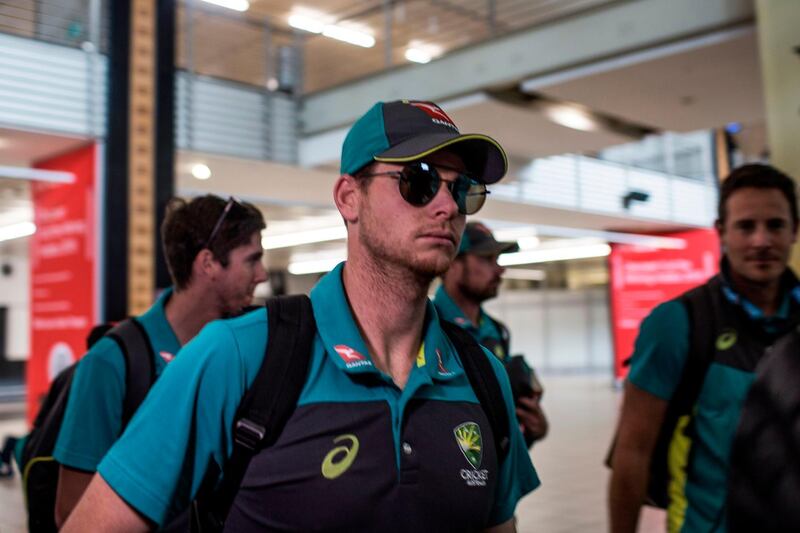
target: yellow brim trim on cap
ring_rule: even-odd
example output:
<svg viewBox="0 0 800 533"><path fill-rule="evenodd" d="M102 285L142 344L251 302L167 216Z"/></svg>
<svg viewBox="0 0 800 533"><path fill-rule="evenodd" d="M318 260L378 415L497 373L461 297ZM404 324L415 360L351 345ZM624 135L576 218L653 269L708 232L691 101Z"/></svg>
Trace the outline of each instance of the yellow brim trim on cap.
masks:
<svg viewBox="0 0 800 533"><path fill-rule="evenodd" d="M448 140L425 151L410 156L400 157L384 157L374 156L375 161L390 163L399 163L413 161L431 154L451 145L468 140L481 140L489 142L497 148L502 155L505 169L503 175L508 171L508 162L506 154L503 148L493 139L485 135L477 134L465 134L456 138Z"/></svg>

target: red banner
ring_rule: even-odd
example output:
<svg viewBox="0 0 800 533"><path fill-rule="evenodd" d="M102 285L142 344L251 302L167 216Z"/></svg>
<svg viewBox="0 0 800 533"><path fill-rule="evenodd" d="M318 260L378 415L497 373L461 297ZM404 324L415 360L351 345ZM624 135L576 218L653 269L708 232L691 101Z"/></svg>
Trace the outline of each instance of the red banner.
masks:
<svg viewBox="0 0 800 533"><path fill-rule="evenodd" d="M674 298L686 291L703 283L718 272L720 253L718 237L714 230L696 230L688 232L672 234L666 236L685 240L686 246L681 249L655 249L614 243L609 259L612 326L615 356L615 377L623 380L627 373L627 368L622 363L632 355L635 341L641 321L659 304Z"/></svg>
<svg viewBox="0 0 800 533"><path fill-rule="evenodd" d="M86 348L86 336L95 322L95 269L96 261L95 178L98 149L94 144L36 164L35 168L71 172L75 175L73 184L34 182L31 187L36 231L31 240L30 250L31 286L31 352L27 367L28 419L32 421L53 378L62 370L82 356Z"/></svg>

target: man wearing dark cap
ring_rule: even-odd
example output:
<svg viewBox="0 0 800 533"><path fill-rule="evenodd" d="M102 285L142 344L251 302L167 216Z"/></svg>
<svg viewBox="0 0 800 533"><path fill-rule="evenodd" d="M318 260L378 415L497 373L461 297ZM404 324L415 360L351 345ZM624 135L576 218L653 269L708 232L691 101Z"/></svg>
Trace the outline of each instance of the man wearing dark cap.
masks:
<svg viewBox="0 0 800 533"><path fill-rule="evenodd" d="M484 205L486 185L498 181L506 171L505 153L495 141L481 134L462 135L441 108L430 102L401 101L376 104L353 125L342 147L341 174L334 187L334 201L347 226L348 259L319 281L310 296L316 328L307 378L296 408L273 445L255 452L222 527L230 531L515 531L513 514L519 499L540 484L517 425L509 382L502 366L488 351L482 352L500 386L509 437L501 443L504 460L495 446L490 422L463 368L464 356L455 349L427 295L431 280L445 272L457 252L466 217ZM202 482L230 457L237 407L264 362L268 333L266 310L262 308L234 319L212 323L187 345L161 378L123 436L102 461L86 495L66 525L65 531L137 531L161 525L190 504Z"/></svg>
<svg viewBox="0 0 800 533"><path fill-rule="evenodd" d="M483 302L497 296L504 268L498 264L498 257L504 253L516 252L520 249L516 242L498 242L488 228L480 222L471 222L466 225L457 256L442 278L442 284L436 292L434 303L441 318L454 323L466 330L481 344L505 364L511 363L509 331L505 325L485 312L481 307ZM523 379L531 387L524 387L524 393L515 398L518 415L528 446L547 435L548 424L539 402L543 389L536 383L531 383L530 369L520 359L522 375L513 374L512 379Z"/></svg>

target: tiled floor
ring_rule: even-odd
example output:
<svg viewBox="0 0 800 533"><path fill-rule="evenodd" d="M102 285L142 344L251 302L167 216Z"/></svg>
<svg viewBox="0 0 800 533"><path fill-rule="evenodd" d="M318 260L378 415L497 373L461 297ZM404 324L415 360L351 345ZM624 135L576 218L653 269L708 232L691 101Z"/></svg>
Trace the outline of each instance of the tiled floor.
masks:
<svg viewBox="0 0 800 533"><path fill-rule="evenodd" d="M603 464L614 429L621 394L613 389L610 378L606 376L546 376L542 378L545 388L543 404L550 423L549 437L533 447L532 458L543 485L524 499L517 509L518 530L522 532L565 533L607 531L606 493L609 471ZM642 516L639 531L643 533L660 533L665 530L663 512L647 509Z"/></svg>
<svg viewBox="0 0 800 533"><path fill-rule="evenodd" d="M551 533L604 532L607 527L605 500L608 474L603 462L614 426L620 395L611 388L609 377L575 376L544 376L545 390L544 405L551 424L549 437L533 449L532 456L543 484L539 489L524 499L518 508L518 530L522 532ZM12 481L0 479L0 533L15 533L25 531L25 517L19 480L17 475ZM660 533L664 531L662 513L647 510L639 530L644 533ZM0 438L9 433L21 434L25 425L20 417L10 418L0 416Z"/></svg>

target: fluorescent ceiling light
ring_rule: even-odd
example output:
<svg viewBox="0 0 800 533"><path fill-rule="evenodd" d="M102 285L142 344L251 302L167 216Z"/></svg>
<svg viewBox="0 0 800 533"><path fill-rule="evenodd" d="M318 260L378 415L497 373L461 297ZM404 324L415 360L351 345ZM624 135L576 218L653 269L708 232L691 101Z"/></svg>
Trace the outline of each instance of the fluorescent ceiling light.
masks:
<svg viewBox="0 0 800 533"><path fill-rule="evenodd" d="M210 178L212 174L210 169L207 165L203 164L194 164L191 169L191 173L193 177L199 180L206 180Z"/></svg>
<svg viewBox="0 0 800 533"><path fill-rule="evenodd" d="M237 11L243 12L248 10L250 6L249 1L245 0L203 0L204 2Z"/></svg>
<svg viewBox="0 0 800 533"><path fill-rule="evenodd" d="M545 114L550 120L563 126L582 131L595 131L598 127L597 122L591 117L589 113L578 108L572 106L561 104L549 105L545 110Z"/></svg>
<svg viewBox="0 0 800 533"><path fill-rule="evenodd" d="M28 236L34 234L36 230L36 226L31 222L23 222L19 223L4 226L0 226L0 242Z"/></svg>
<svg viewBox="0 0 800 533"><path fill-rule="evenodd" d="M291 27L316 34L321 34L325 26L323 22L307 16L296 14L289 16L288 23Z"/></svg>
<svg viewBox="0 0 800 533"><path fill-rule="evenodd" d="M63 183L70 184L75 182L75 173L64 171L57 171L40 169L25 167L0 166L0 177L4 178L43 181L54 183Z"/></svg>
<svg viewBox="0 0 800 533"><path fill-rule="evenodd" d="M344 42L358 46L369 48L375 46L375 38L367 32L348 27L341 25L333 24L328 22L331 18L315 12L308 12L304 10L302 13L295 13L289 16L288 23L291 27L311 33L318 34Z"/></svg>
<svg viewBox="0 0 800 533"><path fill-rule="evenodd" d="M408 48L405 52L405 58L409 61L422 64L425 64L431 61L432 58L430 54L423 50L416 48Z"/></svg>
<svg viewBox="0 0 800 533"><path fill-rule="evenodd" d="M518 245L521 250L525 250L537 248L541 242L539 238L535 236L526 236L518 239L517 242Z"/></svg>
<svg viewBox="0 0 800 533"><path fill-rule="evenodd" d="M367 48L372 48L375 44L375 38L367 33L336 25L327 25L322 29L322 34L327 37L331 38L351 44Z"/></svg>
<svg viewBox="0 0 800 533"><path fill-rule="evenodd" d="M347 254L346 250L343 248L331 254L327 254L321 258L318 254L299 254L293 257L288 266L288 270L291 274L298 275L321 273L327 272L331 270L342 261L346 260Z"/></svg>
<svg viewBox="0 0 800 533"><path fill-rule="evenodd" d="M508 279L528 280L535 281L541 281L546 278L546 274L544 270L518 269L511 268L505 270L501 277Z"/></svg>
<svg viewBox="0 0 800 533"><path fill-rule="evenodd" d="M607 244L590 244L592 245L575 246L524 251L514 253L502 254L498 259L498 264L502 266L507 266L557 261L602 257L610 255L611 247Z"/></svg>
<svg viewBox="0 0 800 533"><path fill-rule="evenodd" d="M321 228L272 235L262 231L262 245L266 250L290 247L299 245L331 241L343 239L347 236L346 228L342 225L338 226Z"/></svg>

